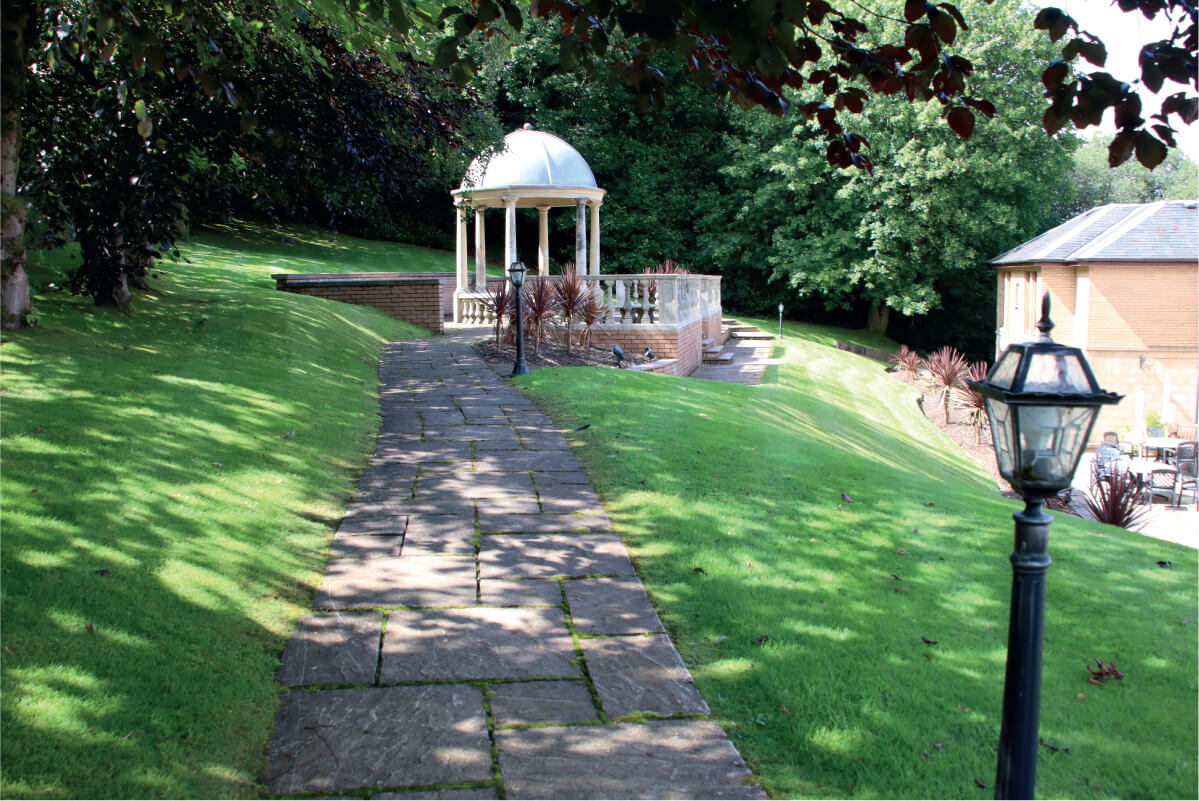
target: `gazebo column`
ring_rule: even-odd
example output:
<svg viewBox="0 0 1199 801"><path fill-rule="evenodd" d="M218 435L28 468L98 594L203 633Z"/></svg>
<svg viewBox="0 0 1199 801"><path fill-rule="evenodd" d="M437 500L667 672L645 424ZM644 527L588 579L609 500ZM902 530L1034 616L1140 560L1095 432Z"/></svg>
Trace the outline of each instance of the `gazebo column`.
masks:
<svg viewBox="0 0 1199 801"><path fill-rule="evenodd" d="M600 220L599 213L601 204L599 200L593 200L590 205L591 209L590 234L590 260L589 265L591 274L596 275L600 274Z"/></svg>
<svg viewBox="0 0 1199 801"><path fill-rule="evenodd" d="M509 266L517 260L516 231L516 196L506 196L502 198L505 205L505 259L503 267L506 273Z"/></svg>
<svg viewBox="0 0 1199 801"><path fill-rule="evenodd" d="M548 217L549 206L538 206L539 218L538 272L541 275L548 275L549 246Z"/></svg>
<svg viewBox="0 0 1199 801"><path fill-rule="evenodd" d="M588 274L587 263L587 243L585 198L578 198L576 202L576 257L575 262L577 275L584 275Z"/></svg>
<svg viewBox="0 0 1199 801"><path fill-rule="evenodd" d="M461 310L457 298L458 293L468 290L467 235L467 228L461 205L455 204L454 211L456 234L456 285L453 315L454 322L461 322Z"/></svg>
<svg viewBox="0 0 1199 801"><path fill-rule="evenodd" d="M485 243L485 221L484 217L485 207L480 207L475 209L475 259L476 291L483 291L487 290Z"/></svg>

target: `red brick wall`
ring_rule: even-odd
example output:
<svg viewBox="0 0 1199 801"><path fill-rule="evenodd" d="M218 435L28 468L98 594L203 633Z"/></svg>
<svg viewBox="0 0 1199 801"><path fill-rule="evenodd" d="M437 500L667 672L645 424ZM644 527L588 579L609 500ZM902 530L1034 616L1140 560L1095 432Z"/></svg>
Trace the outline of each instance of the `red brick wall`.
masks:
<svg viewBox="0 0 1199 801"><path fill-rule="evenodd" d="M671 326L650 326L631 328L596 326L592 333L593 346L610 348L614 344L618 344L627 352L640 354L649 346L659 359L675 360L673 365L669 365L664 371L674 375L685 376L689 375L702 364L703 321L697 320L676 330Z"/></svg>
<svg viewBox="0 0 1199 801"><path fill-rule="evenodd" d="M277 289L347 303L372 306L396 317L426 328L439 334L444 332L441 298L442 281L436 278L382 277L364 277L362 273L351 277L344 275L315 276L296 274L276 276ZM390 276L396 274L380 274Z"/></svg>

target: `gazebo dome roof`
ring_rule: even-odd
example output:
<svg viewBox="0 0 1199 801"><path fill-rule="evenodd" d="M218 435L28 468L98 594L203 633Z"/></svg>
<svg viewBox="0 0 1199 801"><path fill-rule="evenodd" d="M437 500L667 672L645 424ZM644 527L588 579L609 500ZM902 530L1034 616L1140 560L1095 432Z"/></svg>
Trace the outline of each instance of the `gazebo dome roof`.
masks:
<svg viewBox="0 0 1199 801"><path fill-rule="evenodd" d="M497 152L493 150L486 151L471 163L462 186L463 190L476 191L514 187L542 187L598 189L595 178L586 161L571 145L554 135L533 129L527 123L523 128L505 135L503 150Z"/></svg>

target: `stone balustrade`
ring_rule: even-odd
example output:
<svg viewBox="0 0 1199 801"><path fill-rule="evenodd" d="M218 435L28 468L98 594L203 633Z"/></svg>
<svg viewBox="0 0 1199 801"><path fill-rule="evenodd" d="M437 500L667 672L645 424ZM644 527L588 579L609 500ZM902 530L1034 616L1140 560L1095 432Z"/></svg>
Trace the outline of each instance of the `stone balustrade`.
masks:
<svg viewBox="0 0 1199 801"><path fill-rule="evenodd" d="M608 310L604 321L607 325L634 326L660 325L683 326L720 315L720 276L681 274L606 274L597 276L583 276L583 282L594 290ZM489 294L459 290L456 294L459 320L466 323L494 323ZM558 282L562 276L530 276L528 282L540 280Z"/></svg>

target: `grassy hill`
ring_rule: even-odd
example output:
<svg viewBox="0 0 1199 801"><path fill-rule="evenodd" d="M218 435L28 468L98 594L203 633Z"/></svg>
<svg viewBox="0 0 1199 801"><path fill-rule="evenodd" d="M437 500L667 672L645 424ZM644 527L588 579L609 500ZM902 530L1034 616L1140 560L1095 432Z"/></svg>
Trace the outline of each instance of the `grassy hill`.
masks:
<svg viewBox="0 0 1199 801"><path fill-rule="evenodd" d="M776 382L750 387L621 371L565 369L538 371L518 383L566 430L590 423L576 438L577 451L701 690L773 797L992 797L1007 639L1014 502L999 496L994 483L918 412L914 391L886 376L883 365L831 348L832 330L789 324ZM1196 551L1060 514L1051 529L1041 736L1069 752L1041 749L1039 797L1103 798L1194 797L1197 788ZM1095 658L1114 662L1126 679L1091 685L1085 666Z"/></svg>
<svg viewBox="0 0 1199 801"><path fill-rule="evenodd" d="M182 249L190 264L161 263L149 293L139 293L128 315L48 288L73 261L70 250L33 254L36 329L5 334L0 355L3 421L0 542L2 631L3 795L10 797L256 797L276 705L274 669L296 619L310 609L331 535L377 431L377 366L381 342L428 333L370 309L275 291L269 274L285 270L436 269L448 260L444 253L338 238L334 244L314 230L235 225L200 233Z"/></svg>

